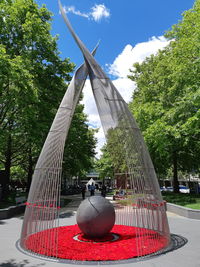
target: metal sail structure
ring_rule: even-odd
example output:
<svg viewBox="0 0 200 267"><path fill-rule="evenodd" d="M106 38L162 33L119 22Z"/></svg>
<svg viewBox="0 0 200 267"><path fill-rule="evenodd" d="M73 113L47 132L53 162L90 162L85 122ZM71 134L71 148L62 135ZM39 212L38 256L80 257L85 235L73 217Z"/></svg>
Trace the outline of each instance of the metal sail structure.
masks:
<svg viewBox="0 0 200 267"><path fill-rule="evenodd" d="M32 182L25 212L20 241L20 246L27 251L31 247L31 252L40 254L41 250L42 244L46 243L46 250L53 254L54 258L57 253L57 246L56 246L58 235L60 201L61 180L63 155L65 143L76 106L78 102L88 74L88 70L85 63L76 70L76 71L61 102L39 157L33 175ZM49 229L45 234L39 236L37 242L28 240L30 236ZM98 47L98 43L92 53L94 55ZM48 242L49 238L49 234L51 237L51 242Z"/></svg>
<svg viewBox="0 0 200 267"><path fill-rule="evenodd" d="M80 49L83 55L87 65L92 88L98 111L107 141L107 147L111 156L115 170L115 176L117 180L117 189L122 191L126 196L124 205L117 204L115 208L116 216L116 224L132 226L137 227L137 236L151 235L149 229L154 230L155 234L151 236L152 243L149 246L156 243L162 235L166 240L163 249L169 245L170 241L170 234L164 201L163 201L155 171L151 159L140 130L126 103L111 81L103 71L94 58L74 31L65 13L59 0L60 11L68 28ZM143 249L144 245L142 241L137 244L138 257L145 255ZM120 202L123 204L123 200Z"/></svg>
<svg viewBox="0 0 200 267"><path fill-rule="evenodd" d="M120 225L130 227L135 229L136 243L130 243L130 251L134 245L134 249L138 251L133 257L141 257L148 254L145 247L154 247L150 250L149 254L156 254L167 248L170 242L170 235L164 202L161 195L159 186L152 162L140 131L135 120L130 112L126 103L111 81L105 74L94 58L95 50L91 54L83 43L75 33L59 1L60 11L71 33L84 56L85 62L75 73L59 107L36 165L25 212L20 241L20 246L25 250L36 255L43 255L59 259L63 257L62 247L59 250L61 233L59 224L60 194L63 155L65 143L68 132L74 112L87 77L89 75L95 100L107 142L107 147L111 157L115 171L116 184L118 191L123 192L123 196L120 200L115 202L116 225ZM161 241L159 246L155 245Z"/></svg>

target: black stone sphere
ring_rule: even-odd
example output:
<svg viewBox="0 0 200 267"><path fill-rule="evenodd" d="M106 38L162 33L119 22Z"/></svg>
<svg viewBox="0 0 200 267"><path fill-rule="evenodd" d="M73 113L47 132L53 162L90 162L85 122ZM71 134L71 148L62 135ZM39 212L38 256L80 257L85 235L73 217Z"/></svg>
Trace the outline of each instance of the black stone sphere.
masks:
<svg viewBox="0 0 200 267"><path fill-rule="evenodd" d="M115 221L115 211L113 206L108 200L101 196L93 196L84 200L80 205L77 211L76 219L79 227L84 234L89 237L102 237L110 231L114 225Z"/></svg>

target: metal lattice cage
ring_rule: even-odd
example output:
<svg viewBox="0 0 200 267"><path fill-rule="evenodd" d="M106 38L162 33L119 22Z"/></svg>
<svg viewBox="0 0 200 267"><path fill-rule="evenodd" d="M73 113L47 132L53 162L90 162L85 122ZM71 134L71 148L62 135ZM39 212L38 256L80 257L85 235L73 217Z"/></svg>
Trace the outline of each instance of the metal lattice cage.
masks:
<svg viewBox="0 0 200 267"><path fill-rule="evenodd" d="M59 221L60 199L62 161L65 142L75 108L77 104L87 76L89 75L95 100L107 142L107 146L111 155L111 158L115 159L115 176L117 181L116 185L118 191L123 190L123 195L120 200L115 202L116 225L121 225L134 227L136 236L141 237L136 243L137 257L145 256L145 248L142 236L148 236L151 241L147 245L151 246L155 243L162 239L162 245L150 253L155 254L168 246L170 242L170 235L164 202L161 195L159 186L152 162L140 131L127 105L111 81L104 73L93 57L96 49L90 54L73 30L59 2L61 12L69 29L82 52L84 56L85 62L76 72L60 105L42 150L35 169L26 208L22 230L20 244L23 249L35 254L43 255L55 258L60 258L59 253ZM37 237L35 240L33 236Z"/></svg>

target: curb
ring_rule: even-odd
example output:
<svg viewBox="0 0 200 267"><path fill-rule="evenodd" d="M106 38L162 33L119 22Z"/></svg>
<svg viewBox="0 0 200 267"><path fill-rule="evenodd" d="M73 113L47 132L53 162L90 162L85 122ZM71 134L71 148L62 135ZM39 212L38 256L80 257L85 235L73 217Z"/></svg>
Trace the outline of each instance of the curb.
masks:
<svg viewBox="0 0 200 267"><path fill-rule="evenodd" d="M167 211L174 213L181 216L186 217L190 219L195 219L200 220L200 210L197 210L193 209L180 206L175 204L169 203L167 203Z"/></svg>
<svg viewBox="0 0 200 267"><path fill-rule="evenodd" d="M16 206L11 206L7 208L3 209L0 209L0 220L8 219L14 217L12 216L18 215L24 212L25 210L25 206L26 208L25 204L21 205L23 204Z"/></svg>
<svg viewBox="0 0 200 267"><path fill-rule="evenodd" d="M26 204L24 203L20 204L19 204L15 206L11 206L3 209L0 209L0 220L10 219L11 218L17 215L19 215L25 212ZM61 203L60 204L62 208L64 205L64 201L65 200L61 199Z"/></svg>

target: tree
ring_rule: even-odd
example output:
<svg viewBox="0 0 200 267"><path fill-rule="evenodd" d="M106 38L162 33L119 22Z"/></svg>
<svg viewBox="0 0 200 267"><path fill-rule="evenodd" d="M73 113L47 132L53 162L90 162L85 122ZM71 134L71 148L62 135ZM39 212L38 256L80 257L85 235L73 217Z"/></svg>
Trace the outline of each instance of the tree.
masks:
<svg viewBox="0 0 200 267"><path fill-rule="evenodd" d="M78 176L79 178L83 177L86 172L92 167L92 160L95 155L95 149L97 140L94 136L95 132L94 130L89 128L87 122L87 116L83 112L84 107L82 104L78 104L75 111L72 121L65 147L63 163L63 180L69 179L73 176Z"/></svg>
<svg viewBox="0 0 200 267"><path fill-rule="evenodd" d="M199 168L198 156L200 152L200 81L199 73L200 69L200 46L199 42L200 34L200 1L197 0L193 8L185 12L182 20L178 24L173 26L171 31L167 32L166 37L172 40L170 45L163 50L158 52L157 55L147 58L143 63L134 65L134 69L130 78L136 82L137 88L133 95L133 100L129 105L142 131L146 141L156 169L159 174L165 175L169 168L173 168L173 174L174 188L177 193L178 189L178 170L190 172L195 170L197 172Z"/></svg>
<svg viewBox="0 0 200 267"><path fill-rule="evenodd" d="M96 168L99 173L99 177L102 179L105 179L103 178L107 177L113 178L114 173L114 169L112 160L109 152L108 149L107 145L104 145L101 150L102 152L102 154L99 160L96 161Z"/></svg>
<svg viewBox="0 0 200 267"><path fill-rule="evenodd" d="M0 86L0 156L1 168L5 168L5 178L3 182L3 193L7 193L9 184L11 167L19 164L28 171L28 183L30 184L33 168L42 144L43 143L60 101L67 88L66 81L70 80L70 72L74 69L74 64L70 63L69 59L61 60L57 47L57 37L51 36L50 31L51 27L50 23L52 14L44 7L39 8L35 2L31 0L2 0L0 4Z"/></svg>

